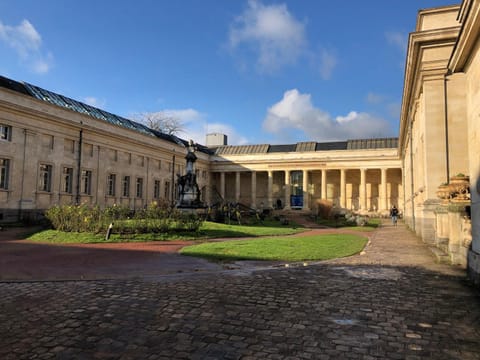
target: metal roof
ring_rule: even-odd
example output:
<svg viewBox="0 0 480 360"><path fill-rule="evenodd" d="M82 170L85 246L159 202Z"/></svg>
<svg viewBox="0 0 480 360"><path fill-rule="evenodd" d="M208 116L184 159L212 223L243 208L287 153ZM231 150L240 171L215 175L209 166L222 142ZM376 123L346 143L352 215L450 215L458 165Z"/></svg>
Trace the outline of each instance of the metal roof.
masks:
<svg viewBox="0 0 480 360"><path fill-rule="evenodd" d="M151 136L183 146L187 147L188 143L186 140L151 129L142 124L67 97L41 88L24 82L19 82L0 76L0 86L57 106L126 128ZM236 146L228 145L212 148L197 144L196 146L199 151L209 154L224 155L261 154L287 152L307 152L337 150L358 150L377 149L398 148L398 138L377 138L375 139L355 139L346 141L324 142L301 142L294 144L285 144L273 145L265 144L243 145Z"/></svg>
<svg viewBox="0 0 480 360"><path fill-rule="evenodd" d="M169 135L153 129L149 128L145 125L117 115L84 103L53 92L25 82L19 82L0 76L0 86L51 104L60 107L104 121L119 126L147 135L151 136L183 146L188 146L188 141L179 138L174 135ZM199 144L196 148L200 151L209 154L213 152L205 146Z"/></svg>
<svg viewBox="0 0 480 360"><path fill-rule="evenodd" d="M297 152L333 151L334 150L358 150L381 149L390 149L398 147L398 138L379 138L377 139L357 139L345 141L325 142L301 142L294 144L282 144L270 145L266 144L258 145L245 145L235 146L233 145L221 146L214 149L216 155L234 155L251 154L274 153Z"/></svg>

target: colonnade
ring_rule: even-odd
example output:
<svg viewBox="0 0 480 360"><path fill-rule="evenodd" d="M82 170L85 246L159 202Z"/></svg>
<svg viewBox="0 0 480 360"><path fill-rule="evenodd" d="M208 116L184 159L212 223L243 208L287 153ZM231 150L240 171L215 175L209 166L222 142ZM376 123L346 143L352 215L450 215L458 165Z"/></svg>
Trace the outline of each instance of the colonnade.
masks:
<svg viewBox="0 0 480 360"><path fill-rule="evenodd" d="M329 169L282 169L219 171L212 171L212 182L222 199L231 202L239 202L254 208L275 208L280 202L283 208L300 208L305 210L312 209L317 201L322 200L330 201L332 205L353 210L374 211L386 211L393 205L400 207L403 203L403 192L401 168L362 168L344 169L327 168Z"/></svg>

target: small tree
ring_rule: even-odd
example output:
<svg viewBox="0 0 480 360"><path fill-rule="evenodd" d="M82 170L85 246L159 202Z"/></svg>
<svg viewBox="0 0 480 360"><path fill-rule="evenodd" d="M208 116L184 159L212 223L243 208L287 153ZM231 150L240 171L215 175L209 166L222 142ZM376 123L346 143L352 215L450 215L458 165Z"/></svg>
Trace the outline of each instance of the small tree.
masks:
<svg viewBox="0 0 480 360"><path fill-rule="evenodd" d="M140 122L144 124L151 129L156 130L169 135L177 135L182 132L184 132L184 125L179 117L176 116L163 111L153 112L150 113L146 112L133 115L134 120Z"/></svg>

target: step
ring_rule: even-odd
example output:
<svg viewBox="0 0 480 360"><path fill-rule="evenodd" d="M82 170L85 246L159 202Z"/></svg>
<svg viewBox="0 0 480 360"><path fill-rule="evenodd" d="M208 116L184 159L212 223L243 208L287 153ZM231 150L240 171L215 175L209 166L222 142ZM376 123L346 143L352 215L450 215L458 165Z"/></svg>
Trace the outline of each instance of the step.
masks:
<svg viewBox="0 0 480 360"><path fill-rule="evenodd" d="M440 249L436 247L429 247L430 250L434 255L438 263L446 264L450 264L451 263L449 255Z"/></svg>

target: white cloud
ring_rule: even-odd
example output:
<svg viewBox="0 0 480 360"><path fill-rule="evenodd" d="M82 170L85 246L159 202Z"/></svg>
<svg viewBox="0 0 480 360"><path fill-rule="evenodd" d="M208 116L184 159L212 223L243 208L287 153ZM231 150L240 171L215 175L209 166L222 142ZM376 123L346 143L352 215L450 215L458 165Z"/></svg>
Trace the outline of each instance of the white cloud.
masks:
<svg viewBox="0 0 480 360"><path fill-rule="evenodd" d="M367 102L371 104L379 104L383 102L384 100L384 96L371 92L370 91L367 95Z"/></svg>
<svg viewBox="0 0 480 360"><path fill-rule="evenodd" d="M228 135L228 145L242 145L248 143L247 139L238 133L231 125L220 123L208 123L208 115L192 108L185 109L167 109L156 112L148 113L153 115L158 113L164 116L175 118L180 121L183 131L175 135L186 140L192 140L197 143L204 145L206 144L206 133L222 133ZM139 121L137 117L139 116L143 116L147 113L143 113L139 114L132 114L130 117Z"/></svg>
<svg viewBox="0 0 480 360"><path fill-rule="evenodd" d="M238 133L231 125L222 123L208 123L206 115L192 109L186 110L178 110L174 112L182 121L184 125L184 132L179 136L188 140L191 139L197 143L205 145L206 143L206 135L209 133L221 133L227 135L229 145L242 145L248 143L247 139Z"/></svg>
<svg viewBox="0 0 480 360"><path fill-rule="evenodd" d="M229 38L229 44L232 50L245 51L253 51L257 59L257 66L259 71L264 72L273 72L285 65L295 63L298 58L302 53L306 42L305 37L304 24L294 18L288 10L285 4L273 5L264 5L260 2L255 0L249 0L247 9L239 16L235 20L230 29Z"/></svg>
<svg viewBox="0 0 480 360"><path fill-rule="evenodd" d="M237 132L235 128L230 125L221 123L209 123L207 129L208 133L221 133L227 135L228 139L228 145L244 145L249 143L248 139ZM200 143L205 143L205 135Z"/></svg>
<svg viewBox="0 0 480 360"><path fill-rule="evenodd" d="M406 53L408 42L408 37L406 34L399 32L386 32L385 36L389 44L391 44L397 47L402 53Z"/></svg>
<svg viewBox="0 0 480 360"><path fill-rule="evenodd" d="M206 118L201 121L189 122L185 124L185 132L179 135L187 140L192 139L197 143L205 145L206 143L206 135L209 133L221 133L227 135L229 145L240 145L247 144L248 142L247 138L239 134L231 125L222 123L207 123Z"/></svg>
<svg viewBox="0 0 480 360"><path fill-rule="evenodd" d="M322 79L325 80L331 79L330 78L337 63L337 59L334 53L328 51L324 49L322 49L320 53L319 66L320 74Z"/></svg>
<svg viewBox="0 0 480 360"><path fill-rule="evenodd" d="M15 26L4 25L1 21L0 24L0 40L15 50L21 61L25 63L33 72L43 74L49 71L53 63L53 56L50 52L45 54L42 50L42 40L41 36L34 27L28 20L23 20L19 25Z"/></svg>
<svg viewBox="0 0 480 360"><path fill-rule="evenodd" d="M198 121L204 121L204 119L205 115L198 111L194 109L189 108L187 109L167 109L162 111L165 115L174 117L179 119L184 123L188 123Z"/></svg>
<svg viewBox="0 0 480 360"><path fill-rule="evenodd" d="M313 105L309 94L301 94L296 88L285 92L283 98L278 102L269 108L263 123L263 129L272 134L278 138L285 139L287 135L300 131L306 139L316 141L346 140L350 139L392 136L392 130L388 122L383 119L375 117L367 113L360 113L355 111L351 111L345 116L338 115L334 118L329 114Z"/></svg>
<svg viewBox="0 0 480 360"><path fill-rule="evenodd" d="M104 108L106 104L106 102L105 100L101 100L97 98L89 96L84 98L84 102L89 105L99 108Z"/></svg>

